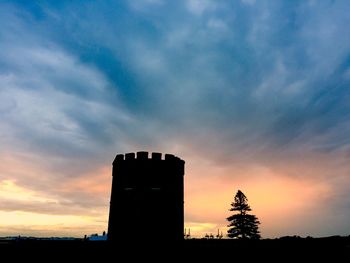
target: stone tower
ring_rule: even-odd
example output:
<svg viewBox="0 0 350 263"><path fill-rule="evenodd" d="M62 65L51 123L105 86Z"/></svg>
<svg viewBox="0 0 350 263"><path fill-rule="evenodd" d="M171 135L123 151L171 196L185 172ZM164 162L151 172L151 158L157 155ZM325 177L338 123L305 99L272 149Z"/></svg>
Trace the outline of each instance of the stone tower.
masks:
<svg viewBox="0 0 350 263"><path fill-rule="evenodd" d="M135 240L161 240L178 241L183 239L184 219L184 161L170 154L165 154L164 160L161 153L152 153L149 158L148 152L137 152L135 157L135 153L118 154L113 163L112 182L112 186L108 230L108 240L112 241Z"/></svg>

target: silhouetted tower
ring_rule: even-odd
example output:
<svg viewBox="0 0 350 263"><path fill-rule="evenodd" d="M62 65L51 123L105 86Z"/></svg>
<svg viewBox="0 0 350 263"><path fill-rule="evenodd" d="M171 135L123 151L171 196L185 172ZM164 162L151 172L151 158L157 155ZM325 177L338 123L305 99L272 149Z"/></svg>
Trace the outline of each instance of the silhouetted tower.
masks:
<svg viewBox="0 0 350 263"><path fill-rule="evenodd" d="M108 233L108 240L115 241L129 239L153 239L166 240L174 241L183 239L184 219L184 186L183 179L185 162L179 158L167 153L162 160L162 153L153 153L149 159L148 152L137 152L136 157L134 153L118 154L113 163L113 177L109 218Z"/></svg>

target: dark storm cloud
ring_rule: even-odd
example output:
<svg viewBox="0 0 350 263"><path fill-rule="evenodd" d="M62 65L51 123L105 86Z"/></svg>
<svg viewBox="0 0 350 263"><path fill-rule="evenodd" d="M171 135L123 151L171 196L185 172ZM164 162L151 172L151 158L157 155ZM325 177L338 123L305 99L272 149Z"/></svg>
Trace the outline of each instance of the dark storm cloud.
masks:
<svg viewBox="0 0 350 263"><path fill-rule="evenodd" d="M2 23L3 31L2 81L19 89L33 89L42 95L48 103L63 105L57 111L76 127L78 139L66 134L62 155L76 152L81 155L88 152L86 144L80 148L73 144L79 140L93 144L93 151L98 151L98 145L111 144L116 133L132 138L156 137L162 139L162 133L144 126L148 124L165 131L180 140L197 133L203 133L204 139L215 135L215 143L225 144L230 140L244 141L248 137L254 147L258 141L267 141L267 147L280 147L296 139L303 140L323 136L332 127L341 126L348 120L349 82L349 42L346 25L349 19L346 13L346 3L341 1L316 4L312 2L271 3L266 1L251 1L233 2L191 1L175 4L161 1L117 2L108 1L96 2L86 1L72 4L63 1L58 4L43 2L39 4L4 4L3 13L9 22ZM22 125L21 129L38 148L46 151L60 153L56 146L61 144L57 134L67 130L62 123L50 124L54 131L53 136L37 140L35 135L42 136L38 131ZM149 129L152 135L139 134L127 128L130 118L134 123L135 130ZM55 92L66 94L71 101L56 101ZM120 114L126 116L127 121L118 119ZM237 151L234 144L227 151ZM339 140L344 143L343 135L339 135ZM27 116L35 122L35 116ZM201 137L196 144L202 145ZM250 147L245 142L242 147ZM20 41L24 36L27 42Z"/></svg>

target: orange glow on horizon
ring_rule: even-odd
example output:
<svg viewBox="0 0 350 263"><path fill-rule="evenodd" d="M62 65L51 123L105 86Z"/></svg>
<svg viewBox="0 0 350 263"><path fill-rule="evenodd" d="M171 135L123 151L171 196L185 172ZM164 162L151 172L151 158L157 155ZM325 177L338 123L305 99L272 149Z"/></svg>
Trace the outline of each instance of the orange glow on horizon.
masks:
<svg viewBox="0 0 350 263"><path fill-rule="evenodd" d="M111 167L102 167L89 174L87 174L82 177L72 178L62 183L61 187L63 191L83 191L102 195L106 195L107 192L109 197L109 195L111 188L112 177L111 176Z"/></svg>
<svg viewBox="0 0 350 263"><path fill-rule="evenodd" d="M82 237L84 234L99 233L106 230L107 226L107 220L108 204L102 208L100 207L96 208L92 207L88 214L87 210L73 205L64 211L64 203L69 206L70 201L51 193L47 193L43 190L37 191L18 184L16 179L1 179L2 178L14 178L23 177L33 178L46 173L40 166L24 158L22 159L15 156L6 155L1 157L2 161L0 165L0 236L13 235L56 236L71 236ZM70 180L63 181L55 186L58 191L62 193L66 193L83 191L92 194L109 197L110 189L110 182L111 178L107 167L101 167L97 173L92 173L83 177L73 178ZM56 209L58 209L55 213L49 214ZM11 207L6 206L10 203ZM44 178L44 183L46 182L46 178ZM24 206L26 210L22 210Z"/></svg>
<svg viewBox="0 0 350 263"><path fill-rule="evenodd" d="M229 210L233 197L238 189L242 190L246 195L253 212L261 222L260 229L263 237L274 237L286 234L293 234L292 229L297 229L311 213L320 207L320 199L328 197L332 189L325 181L310 180L289 175L287 166L272 169L268 167L259 165L252 165L248 167L221 166L195 158L186 164L185 185L185 228L190 228L192 237L203 237L206 233L216 235L218 229L226 234L227 217L231 214ZM14 156L4 156L5 161L0 164L0 172L2 180L0 180L0 202L5 203L9 201L25 201L36 205L57 204L60 211L54 214L47 214L46 210L34 212L15 210L0 210L1 217L0 224L0 235L6 233L6 228L11 229L11 233L15 233L16 229L29 229L35 235L46 233L58 233L67 234L66 229L70 226L75 229L76 236L81 236L88 229L93 232L98 232L106 230L108 217L108 210L111 182L111 167L102 166L84 176L68 178L58 184L57 189L62 195L79 192L96 195L96 197L104 199L106 203L105 208L89 208L94 214L88 213L84 210L73 206L64 214L60 205L59 197L43 191L36 191L17 184L15 179L25 175L33 179L40 175L44 178L44 182L50 178L45 178L45 170L36 163L20 160ZM309 163L305 168L299 165L298 169L312 173L312 169L320 169L319 167L311 168Z"/></svg>
<svg viewBox="0 0 350 263"><path fill-rule="evenodd" d="M229 209L234 196L239 189L245 193L248 199L248 202L252 209L251 213L256 215L261 222L260 229L263 237L273 237L278 236L280 232L288 233L288 224L298 224L305 212L318 206L318 200L323 197L327 196L331 190L327 184L314 181L315 180L302 180L281 174L277 174L273 171L265 167L257 166L251 167L245 171L241 171L240 176L231 177L224 173L234 173L235 169L224 169L207 166L202 163L199 173L202 175L200 180L197 178L192 182L193 174L189 175L187 179L187 187L185 203L185 214L188 217L185 223L187 227L191 226L199 232L192 231L193 235L198 237L202 237L207 233L215 234L218 229L222 230L225 235L228 227L226 219L231 213ZM196 219L195 223L192 218ZM222 178L217 180L214 178Z"/></svg>

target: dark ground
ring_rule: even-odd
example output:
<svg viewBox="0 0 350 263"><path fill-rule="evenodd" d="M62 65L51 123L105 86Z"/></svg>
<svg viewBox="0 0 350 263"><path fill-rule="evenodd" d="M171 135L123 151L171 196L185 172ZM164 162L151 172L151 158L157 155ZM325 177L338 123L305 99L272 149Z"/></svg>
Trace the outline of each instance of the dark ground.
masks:
<svg viewBox="0 0 350 263"><path fill-rule="evenodd" d="M234 262L245 260L245 262L307 262L316 262L322 260L322 262L350 262L350 237L338 237L316 238L310 238L288 237L276 239L251 240L205 239L191 239L185 240L181 243L175 244L159 240L152 242L148 240L143 242L139 241L132 241L128 243L116 243L112 244L105 241L61 240L4 240L0 241L0 253L4 259L10 259L15 262L19 261L42 262L78 261L81 262L125 262L134 261L140 258L149 262L159 261L160 262L178 262L184 260L198 261L207 260L216 262L223 260Z"/></svg>

